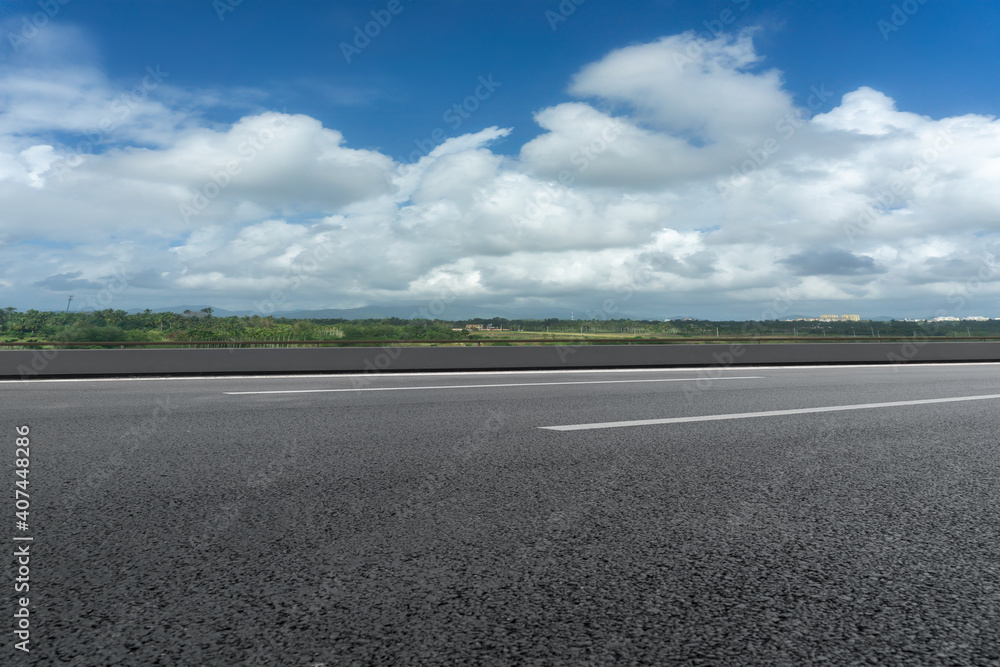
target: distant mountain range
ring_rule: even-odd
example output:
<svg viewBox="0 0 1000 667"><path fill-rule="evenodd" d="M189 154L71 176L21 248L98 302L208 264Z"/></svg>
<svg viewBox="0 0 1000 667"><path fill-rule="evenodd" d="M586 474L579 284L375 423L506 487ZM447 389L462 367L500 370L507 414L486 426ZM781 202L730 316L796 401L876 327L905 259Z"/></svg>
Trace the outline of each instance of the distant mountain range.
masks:
<svg viewBox="0 0 1000 667"><path fill-rule="evenodd" d="M565 309L518 308L504 307L493 308L471 305L450 304L432 311L427 304L406 306L369 306L346 309L301 309L273 312L273 317L293 319L342 319L353 320L390 318L411 319L423 318L456 321L478 318L533 319L542 320L550 318L586 320L591 318L590 313ZM625 319L661 321L667 319L675 321L689 319L712 321L724 321L690 315L673 315L661 318L647 317L621 312L602 319ZM260 311L248 310L230 310L212 307L213 315L217 317L238 317L261 315ZM167 312L180 313L187 311L198 313L209 305L181 305L150 310L157 313ZM810 314L786 314L779 316L778 320L818 317ZM861 320L878 322L899 319L887 316L879 316ZM129 309L129 313L142 313L144 309Z"/></svg>
<svg viewBox="0 0 1000 667"><path fill-rule="evenodd" d="M431 309L428 305L396 306L370 306L346 309L320 309L316 310L302 309L273 312L273 316L278 318L283 317L291 319L376 319L389 318L412 319L421 318L454 321L476 318L537 319L556 318L569 320L575 313L568 309L544 309L493 308L449 304L442 308ZM258 311L250 310L230 310L212 307L213 315L217 317L241 317L263 314ZM167 312L180 313L187 311L198 313L209 305L179 305L165 308L149 309L157 313ZM143 309L129 309L129 313L143 312Z"/></svg>

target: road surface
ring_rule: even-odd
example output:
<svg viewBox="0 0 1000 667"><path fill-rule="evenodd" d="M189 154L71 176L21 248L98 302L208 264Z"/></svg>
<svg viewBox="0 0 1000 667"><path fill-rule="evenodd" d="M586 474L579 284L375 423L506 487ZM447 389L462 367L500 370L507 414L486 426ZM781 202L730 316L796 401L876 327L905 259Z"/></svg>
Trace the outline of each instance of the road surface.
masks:
<svg viewBox="0 0 1000 667"><path fill-rule="evenodd" d="M9 519L8 538L30 536L30 655L15 649L11 614L3 664L108 665L272 665L901 664L1000 664L1000 364L428 374L387 376L39 381L0 382ZM26 532L14 527L15 426L30 426L30 521ZM7 585L13 587L18 563L10 559Z"/></svg>

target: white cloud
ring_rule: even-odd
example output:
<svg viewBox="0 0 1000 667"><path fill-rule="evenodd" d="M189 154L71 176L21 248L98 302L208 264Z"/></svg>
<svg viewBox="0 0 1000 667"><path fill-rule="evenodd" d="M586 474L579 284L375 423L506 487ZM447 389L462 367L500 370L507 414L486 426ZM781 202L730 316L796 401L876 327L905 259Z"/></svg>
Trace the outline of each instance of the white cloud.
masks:
<svg viewBox="0 0 1000 667"><path fill-rule="evenodd" d="M621 103L633 109L638 119L674 136L686 136L708 143L752 140L792 109L790 96L782 89L780 75L776 70L753 71L763 59L755 53L749 31L737 37L722 36L708 42L690 33L666 37L652 43L625 47L586 67L574 78L570 90L573 94Z"/></svg>
<svg viewBox="0 0 1000 667"><path fill-rule="evenodd" d="M867 87L862 87L855 91L844 95L841 103L836 109L813 118L813 123L819 128L827 130L841 130L865 135L883 136L897 130L915 130L920 126L923 119L918 115L898 112L892 99L880 92Z"/></svg>
<svg viewBox="0 0 1000 667"><path fill-rule="evenodd" d="M137 277L118 299L121 307L210 302L222 308L249 309L278 289L284 308L424 303L447 294L467 304L558 307L602 314L759 316L779 297L791 301L790 311L912 315L956 307L947 297L968 287L1000 248L1000 125L994 118L974 115L935 119L899 110L891 97L868 87L843 92L816 115L795 107L778 71L766 68L748 33L706 41L688 33L620 49L581 69L568 86L573 99L535 112L543 134L524 144L515 158L498 154L493 144L511 137L511 128L492 127L448 139L413 165L400 165L381 152L348 148L341 132L305 115L255 111L228 125L207 124L196 107L212 95L169 87L152 90L109 130L99 149L78 154L75 143L93 130L138 83L113 83L85 58L76 70L60 70L44 58L0 72L0 282L9 301L16 293L27 307L53 299L59 285L99 285L118 269ZM972 290L976 298L996 306L998 268Z"/></svg>

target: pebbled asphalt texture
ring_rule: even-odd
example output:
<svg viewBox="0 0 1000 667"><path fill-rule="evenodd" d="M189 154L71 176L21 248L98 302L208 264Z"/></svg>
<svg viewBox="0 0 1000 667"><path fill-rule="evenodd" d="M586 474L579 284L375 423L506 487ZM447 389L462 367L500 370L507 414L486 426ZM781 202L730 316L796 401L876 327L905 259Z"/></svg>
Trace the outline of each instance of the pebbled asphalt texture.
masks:
<svg viewBox="0 0 1000 667"><path fill-rule="evenodd" d="M719 421L555 433L538 426L745 412L1000 393L1000 364L896 367L808 368L313 377L0 382L8 503L13 504L15 425L31 427L31 654L15 651L10 611L0 663L52 665L577 665L1000 665L1000 399ZM683 378L691 381L367 391L356 388ZM346 392L234 395L224 392L348 388ZM6 587L14 585L15 561L8 558Z"/></svg>

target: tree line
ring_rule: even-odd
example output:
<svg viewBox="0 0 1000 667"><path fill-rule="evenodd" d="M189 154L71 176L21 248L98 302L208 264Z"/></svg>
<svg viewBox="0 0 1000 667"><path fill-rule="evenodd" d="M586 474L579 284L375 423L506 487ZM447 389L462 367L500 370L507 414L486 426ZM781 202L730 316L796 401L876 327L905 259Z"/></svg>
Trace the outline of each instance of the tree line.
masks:
<svg viewBox="0 0 1000 667"><path fill-rule="evenodd" d="M649 336L711 337L718 336L847 336L860 337L883 336L1000 336L1000 321L918 322L903 321L819 322L676 320L670 321L630 319L598 320L475 318L458 321L392 318L351 320L343 319L292 319L260 315L216 317L210 307L196 312L132 312L109 309L83 312L23 311L8 307L0 309L0 339L7 342L56 341L64 342L280 340L452 340L474 338L485 334L466 326L475 325L514 336L519 332L559 334L616 334L622 337Z"/></svg>

